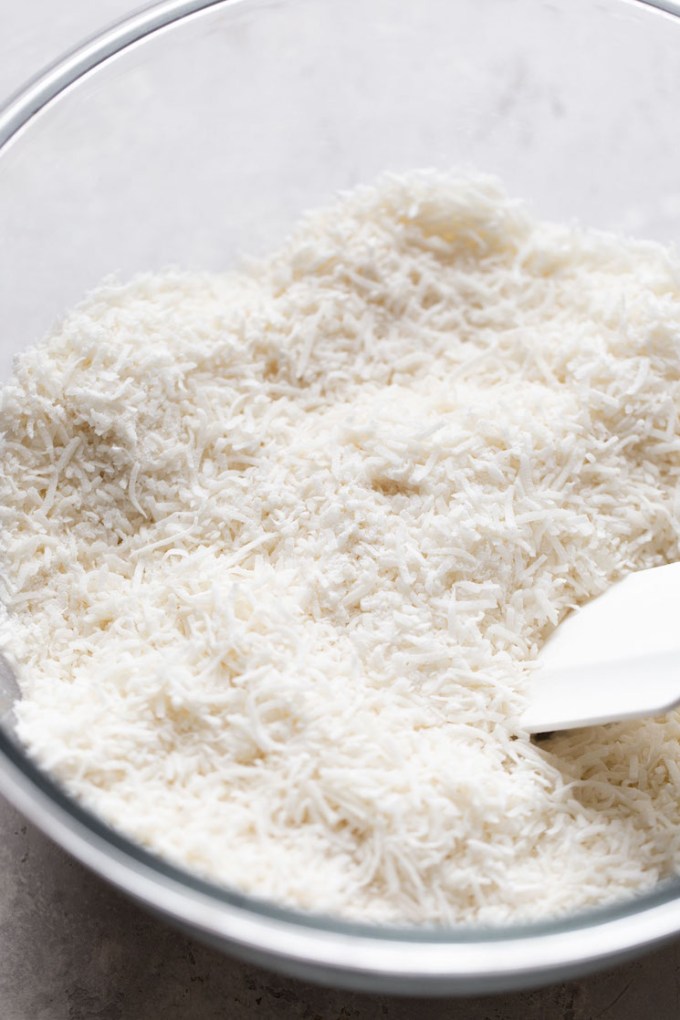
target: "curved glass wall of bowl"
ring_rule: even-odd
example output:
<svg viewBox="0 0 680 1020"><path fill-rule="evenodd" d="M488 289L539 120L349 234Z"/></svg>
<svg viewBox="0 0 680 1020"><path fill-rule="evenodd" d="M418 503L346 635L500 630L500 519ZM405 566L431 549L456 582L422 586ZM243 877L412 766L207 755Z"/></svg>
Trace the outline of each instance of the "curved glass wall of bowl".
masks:
<svg viewBox="0 0 680 1020"><path fill-rule="evenodd" d="M140 16L75 57L0 117L0 129L19 130L0 150L0 298L4 312L0 346L0 377L6 377L13 355L42 336L51 324L102 278L168 267L222 269L275 246L303 211L387 170L464 165L498 174L512 193L526 198L539 214L669 242L680 234L680 164L676 103L680 87L680 9L671 3L651 5L625 0L487 0L421 0L227 0L221 3L168 3ZM498 931L398 932L347 926L286 912L211 887L147 857L76 808L3 737L0 753L2 788L39 825L86 863L137 898L212 941L296 974L364 987L417 991L490 991L556 979L622 956L680 930L680 909L675 885L610 911L533 928ZM34 114L29 97L52 92L59 93Z"/></svg>

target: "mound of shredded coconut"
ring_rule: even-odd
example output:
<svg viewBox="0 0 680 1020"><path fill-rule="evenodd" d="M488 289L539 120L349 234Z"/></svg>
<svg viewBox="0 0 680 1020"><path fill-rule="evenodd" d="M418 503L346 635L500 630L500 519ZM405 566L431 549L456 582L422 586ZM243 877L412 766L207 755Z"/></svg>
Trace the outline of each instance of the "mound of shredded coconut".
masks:
<svg viewBox="0 0 680 1020"><path fill-rule="evenodd" d="M680 557L680 258L659 246L537 221L490 178L414 172L362 187L305 220L279 252L239 272L220 275L171 272L101 286L40 345L22 354L2 398L0 467L7 620L2 643L19 669L18 731L33 757L87 806L146 847L221 884L305 910L382 923L497 923L556 915L646 890L680 865L680 715L571 733L535 745L519 727L530 664L548 633L569 610L629 572Z"/></svg>

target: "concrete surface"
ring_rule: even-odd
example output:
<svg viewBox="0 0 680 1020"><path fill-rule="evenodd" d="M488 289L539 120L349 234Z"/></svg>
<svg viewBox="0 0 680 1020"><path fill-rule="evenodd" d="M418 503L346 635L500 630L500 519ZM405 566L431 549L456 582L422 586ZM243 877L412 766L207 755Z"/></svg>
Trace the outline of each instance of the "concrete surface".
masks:
<svg viewBox="0 0 680 1020"><path fill-rule="evenodd" d="M472 999L418 1000L354 994L311 986L240 964L187 938L150 917L85 871L3 803L0 807L0 1013L1 1020L261 1020L416 1020L673 1020L680 1015L680 942L625 966L579 981L526 993Z"/></svg>
<svg viewBox="0 0 680 1020"><path fill-rule="evenodd" d="M290 1018L294 1020L406 1020L419 1017L442 1020L672 1020L680 1015L680 942L635 962L587 979L536 991L490 998L427 1001L351 994L310 986L242 965L200 945L151 918L96 879L52 845L6 804L0 802L0 1020L250 1020L254 1018ZM75 42L131 9L131 0L21 0L0 0L0 97L12 92L23 80Z"/></svg>

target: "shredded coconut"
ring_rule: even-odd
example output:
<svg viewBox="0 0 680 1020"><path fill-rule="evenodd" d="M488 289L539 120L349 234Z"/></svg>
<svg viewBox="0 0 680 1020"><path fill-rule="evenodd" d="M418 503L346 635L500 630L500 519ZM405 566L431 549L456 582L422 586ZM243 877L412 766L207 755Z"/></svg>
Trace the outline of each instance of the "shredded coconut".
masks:
<svg viewBox="0 0 680 1020"><path fill-rule="evenodd" d="M135 840L218 883L298 908L380 923L498 923L557 915L649 889L680 866L680 716L568 733L536 745L519 727L530 663L550 631L567 612L627 573L680 557L680 257L659 246L537 221L490 178L420 172L384 178L307 217L288 243L266 260L225 275L169 272L101 286L41 344L21 355L1 401L2 520L8 619L2 642L19 669L18 732L35 759L82 802Z"/></svg>

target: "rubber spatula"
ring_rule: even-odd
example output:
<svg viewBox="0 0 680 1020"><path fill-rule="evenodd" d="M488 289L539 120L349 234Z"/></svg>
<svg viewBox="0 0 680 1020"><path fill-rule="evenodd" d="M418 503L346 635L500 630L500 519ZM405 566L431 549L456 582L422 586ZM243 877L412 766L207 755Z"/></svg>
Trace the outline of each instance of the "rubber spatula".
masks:
<svg viewBox="0 0 680 1020"><path fill-rule="evenodd" d="M521 726L530 733L541 733L660 715L680 704L680 566L680 562L630 574L602 594L572 613L558 626L541 651L531 678L528 705L521 719Z"/></svg>

